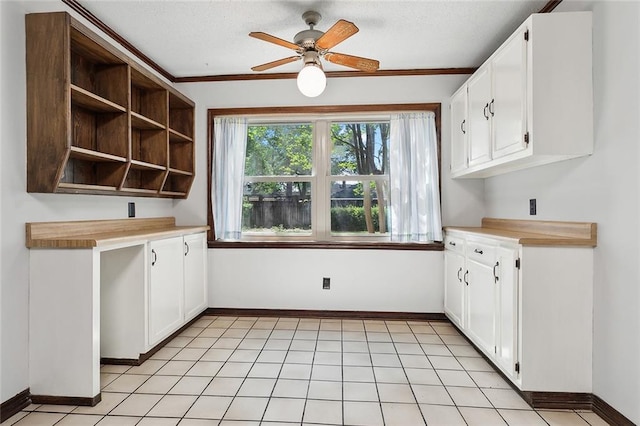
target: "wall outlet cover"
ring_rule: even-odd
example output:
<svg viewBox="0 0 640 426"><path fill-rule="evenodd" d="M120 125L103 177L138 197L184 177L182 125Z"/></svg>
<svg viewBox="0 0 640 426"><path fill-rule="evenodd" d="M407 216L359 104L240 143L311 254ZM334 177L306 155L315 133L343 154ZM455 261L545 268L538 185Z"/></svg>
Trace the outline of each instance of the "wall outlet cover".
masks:
<svg viewBox="0 0 640 426"><path fill-rule="evenodd" d="M330 288L330 278L326 277L323 278L322 288L326 290L329 290Z"/></svg>

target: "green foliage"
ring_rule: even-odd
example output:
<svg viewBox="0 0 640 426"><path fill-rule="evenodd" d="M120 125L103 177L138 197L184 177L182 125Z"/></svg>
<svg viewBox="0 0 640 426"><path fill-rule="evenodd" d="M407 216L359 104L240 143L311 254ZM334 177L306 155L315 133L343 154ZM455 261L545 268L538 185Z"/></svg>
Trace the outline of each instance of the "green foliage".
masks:
<svg viewBox="0 0 640 426"><path fill-rule="evenodd" d="M312 124L273 124L271 125L252 125L248 127L248 133L246 149L245 176L308 175L312 172Z"/></svg>
<svg viewBox="0 0 640 426"><path fill-rule="evenodd" d="M388 168L389 128L389 122L366 123L332 123L331 128L332 149L331 158L331 174L336 175L361 175L384 174Z"/></svg>
<svg viewBox="0 0 640 426"><path fill-rule="evenodd" d="M356 206L350 205L352 206L338 207L331 208L331 231L336 232L366 232L367 228L365 218L364 207ZM372 206L372 219L375 230L379 230L378 206Z"/></svg>

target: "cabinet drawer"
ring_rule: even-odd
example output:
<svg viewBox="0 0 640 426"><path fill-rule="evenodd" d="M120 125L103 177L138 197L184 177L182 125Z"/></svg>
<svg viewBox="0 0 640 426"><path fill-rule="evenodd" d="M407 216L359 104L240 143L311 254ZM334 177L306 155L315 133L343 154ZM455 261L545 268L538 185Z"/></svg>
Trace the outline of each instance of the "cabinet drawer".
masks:
<svg viewBox="0 0 640 426"><path fill-rule="evenodd" d="M445 238L445 249L450 250L464 254L465 240L461 237L446 235Z"/></svg>
<svg viewBox="0 0 640 426"><path fill-rule="evenodd" d="M477 262L491 266L495 263L496 259L496 248L494 245L484 242L469 240L467 240L466 253L468 258Z"/></svg>

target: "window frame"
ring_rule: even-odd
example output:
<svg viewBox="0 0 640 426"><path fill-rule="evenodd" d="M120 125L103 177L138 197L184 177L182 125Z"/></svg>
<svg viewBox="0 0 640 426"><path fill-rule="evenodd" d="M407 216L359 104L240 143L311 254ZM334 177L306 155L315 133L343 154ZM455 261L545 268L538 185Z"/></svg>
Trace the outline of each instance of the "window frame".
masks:
<svg viewBox="0 0 640 426"><path fill-rule="evenodd" d="M366 121L388 119L391 114L404 112L427 111L434 112L437 134L438 156L438 169L441 176L441 103L420 103L413 104L349 105L236 108L208 109L207 118L207 190L208 244L209 248L301 248L334 249L383 249L406 250L443 250L443 243L408 243L390 242L386 236L364 236L355 241L347 235L342 236L338 235L330 236L330 240L316 240L315 229L312 237L297 238L293 236L282 238L265 238L236 241L214 241L214 225L211 202L213 136L214 116L244 116L255 123L278 123L310 121L314 123L314 142L316 137L315 122L322 123L327 127L331 122ZM313 154L314 162L328 160L324 158L316 158L317 155L325 156L330 154L330 141L318 144L314 143ZM327 185L336 177L329 174L325 178L315 177L316 181ZM312 220L327 220L325 211L319 218L315 206ZM315 176L316 170L314 169L311 176Z"/></svg>

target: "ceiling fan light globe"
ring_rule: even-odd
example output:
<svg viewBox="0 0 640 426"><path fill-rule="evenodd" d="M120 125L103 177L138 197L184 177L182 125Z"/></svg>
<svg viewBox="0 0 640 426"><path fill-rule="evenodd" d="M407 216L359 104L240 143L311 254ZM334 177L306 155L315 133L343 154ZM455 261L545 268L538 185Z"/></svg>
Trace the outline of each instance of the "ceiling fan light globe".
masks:
<svg viewBox="0 0 640 426"><path fill-rule="evenodd" d="M316 97L323 93L326 86L326 77L321 68L314 64L306 64L298 74L297 79L297 85L300 92L307 97Z"/></svg>

